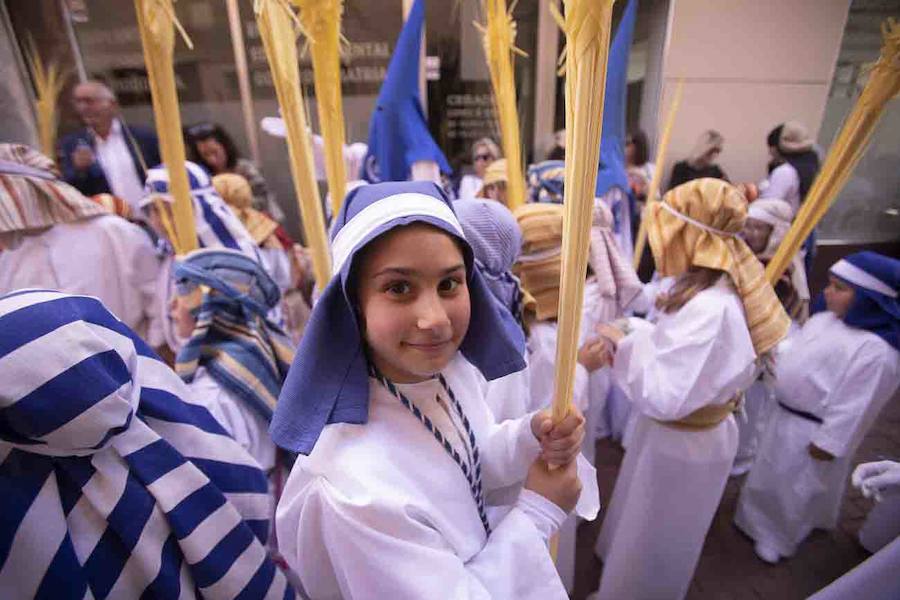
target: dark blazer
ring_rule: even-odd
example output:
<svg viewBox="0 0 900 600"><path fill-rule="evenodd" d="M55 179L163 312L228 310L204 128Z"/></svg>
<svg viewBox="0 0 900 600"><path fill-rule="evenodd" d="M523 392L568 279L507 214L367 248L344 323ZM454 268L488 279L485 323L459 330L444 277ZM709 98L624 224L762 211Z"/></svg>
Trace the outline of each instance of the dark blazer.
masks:
<svg viewBox="0 0 900 600"><path fill-rule="evenodd" d="M58 147L58 163L63 175L63 179L87 196L112 192L111 188L100 163L96 160L88 170L76 170L72 164L72 154L80 144L85 143L96 153L94 137L87 129L81 129L62 138ZM123 129L127 130L125 136L127 145L139 179L143 182L147 176L137 153L138 148L148 169L161 163L158 140L156 134L152 129L139 126L128 126L122 123Z"/></svg>

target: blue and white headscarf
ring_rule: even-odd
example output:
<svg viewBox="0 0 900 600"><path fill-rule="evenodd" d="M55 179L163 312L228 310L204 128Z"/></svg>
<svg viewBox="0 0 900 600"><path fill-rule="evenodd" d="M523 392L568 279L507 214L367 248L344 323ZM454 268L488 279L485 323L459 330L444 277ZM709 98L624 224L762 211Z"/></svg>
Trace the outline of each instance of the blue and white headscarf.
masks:
<svg viewBox="0 0 900 600"><path fill-rule="evenodd" d="M187 171L193 203L194 220L199 244L205 248L228 248L241 251L252 257L256 256L256 245L252 237L232 210L216 191L209 175L204 168L187 160L185 166ZM145 195L140 204L141 208L148 207L156 198L172 203L172 197L169 192L169 174L164 164L148 169L145 187Z"/></svg>
<svg viewBox="0 0 900 600"><path fill-rule="evenodd" d="M898 290L900 290L900 261L871 251L863 251L848 256L836 262L830 269L830 273L853 287L855 298L843 320L848 325L869 331L881 337L896 349L900 351L900 302L898 302ZM813 312L824 310L824 301L820 295Z"/></svg>
<svg viewBox="0 0 900 600"><path fill-rule="evenodd" d="M234 250L207 249L191 252L175 263L173 272L177 294L187 296L199 291L201 301L195 310L196 324L190 339L179 351L176 360L176 371L183 380L191 383L199 366L203 366L219 384L239 398L266 420L270 421L283 382L294 355L292 344L282 329L268 319L267 314L281 300L278 286L256 261Z"/></svg>
<svg viewBox="0 0 900 600"><path fill-rule="evenodd" d="M285 578L267 556L265 547L270 509L266 478L251 457L228 435L204 407L189 402L185 385L141 340L94 298L28 289L0 298L0 488L0 584L4 597L21 598L195 598L293 598Z"/></svg>
<svg viewBox="0 0 900 600"><path fill-rule="evenodd" d="M355 261L361 250L380 236L396 228L415 223L426 223L463 242L471 309L470 325L459 350L489 381L523 369L524 338L517 323L494 299L478 271L473 268L473 254L450 202L435 184L429 182L375 183L355 189L347 196L333 227L331 250L334 276L315 306L279 399L270 429L273 442L288 450L308 454L313 448L323 428L330 423L365 424L368 418L369 385L367 359L351 292L348 288Z"/></svg>

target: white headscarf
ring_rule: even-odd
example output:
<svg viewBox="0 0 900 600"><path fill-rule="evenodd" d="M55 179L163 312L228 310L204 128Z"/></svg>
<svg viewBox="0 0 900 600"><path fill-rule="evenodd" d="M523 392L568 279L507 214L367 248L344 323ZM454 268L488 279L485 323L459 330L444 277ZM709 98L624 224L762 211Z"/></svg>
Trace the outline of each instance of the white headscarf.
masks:
<svg viewBox="0 0 900 600"><path fill-rule="evenodd" d="M773 228L768 240L766 247L758 256L761 260L772 260L792 224L794 213L790 204L783 200L771 198L759 199L749 204L747 217L753 219L767 223ZM807 301L811 299L803 261L802 250L793 257L792 262L791 282L801 299Z"/></svg>

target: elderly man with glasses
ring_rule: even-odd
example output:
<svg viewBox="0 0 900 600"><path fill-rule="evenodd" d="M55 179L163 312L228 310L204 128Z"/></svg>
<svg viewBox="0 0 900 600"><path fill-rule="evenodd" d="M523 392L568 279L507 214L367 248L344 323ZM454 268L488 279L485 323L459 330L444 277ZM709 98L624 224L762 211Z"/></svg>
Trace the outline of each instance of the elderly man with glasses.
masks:
<svg viewBox="0 0 900 600"><path fill-rule="evenodd" d="M97 81L87 81L75 86L73 93L73 103L76 112L84 124L84 128L65 136L60 142L58 152L58 163L66 181L88 196L104 193L109 193L126 201L134 214L140 214L136 209L142 197L147 168L155 166L161 162L157 137L151 128L126 125L120 115L120 108L114 92L104 83Z"/></svg>

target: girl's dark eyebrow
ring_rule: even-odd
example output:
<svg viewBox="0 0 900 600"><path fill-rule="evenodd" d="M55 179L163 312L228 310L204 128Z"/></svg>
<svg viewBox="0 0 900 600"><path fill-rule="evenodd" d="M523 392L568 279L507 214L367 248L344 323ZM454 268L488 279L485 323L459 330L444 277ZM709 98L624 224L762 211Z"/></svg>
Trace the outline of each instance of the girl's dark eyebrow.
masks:
<svg viewBox="0 0 900 600"><path fill-rule="evenodd" d="M420 273L415 269L400 267L386 267L373 275L373 277L377 277L388 274L392 274L406 276L414 276ZM466 267L463 263L459 263L442 271L441 276L445 276L457 271Z"/></svg>

